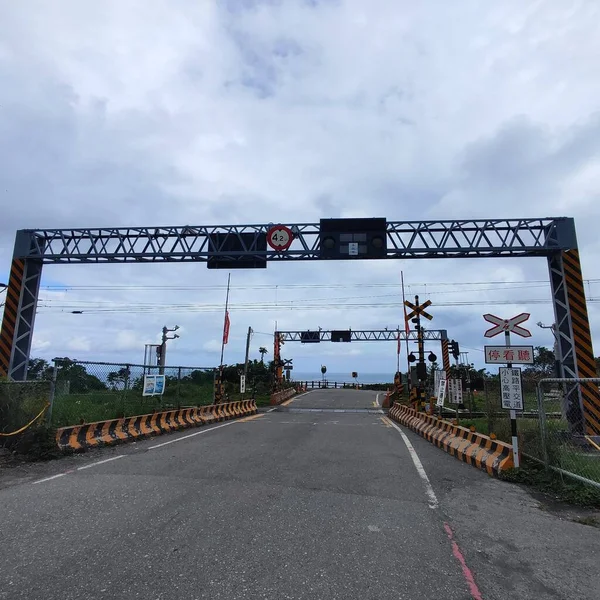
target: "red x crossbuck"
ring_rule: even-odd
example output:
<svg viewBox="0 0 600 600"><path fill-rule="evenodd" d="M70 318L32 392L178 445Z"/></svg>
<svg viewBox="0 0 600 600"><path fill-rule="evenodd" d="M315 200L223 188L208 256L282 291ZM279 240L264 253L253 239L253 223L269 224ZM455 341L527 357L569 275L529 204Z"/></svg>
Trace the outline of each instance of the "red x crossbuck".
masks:
<svg viewBox="0 0 600 600"><path fill-rule="evenodd" d="M490 338L504 332L511 332L524 337L531 337L531 332L527 329L518 325L528 320L530 316L530 313L522 313L510 319L504 319L488 313L482 316L485 320L495 325L484 333L485 337Z"/></svg>

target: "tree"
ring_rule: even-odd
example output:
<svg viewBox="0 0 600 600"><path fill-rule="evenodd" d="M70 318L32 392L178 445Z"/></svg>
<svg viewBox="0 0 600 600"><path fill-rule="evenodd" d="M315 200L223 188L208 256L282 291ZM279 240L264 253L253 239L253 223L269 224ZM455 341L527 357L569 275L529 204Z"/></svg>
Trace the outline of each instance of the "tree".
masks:
<svg viewBox="0 0 600 600"><path fill-rule="evenodd" d="M264 355L269 352L268 351L265 347L261 347L259 348L259 352L261 355L261 363L264 364Z"/></svg>
<svg viewBox="0 0 600 600"><path fill-rule="evenodd" d="M37 358L31 358L29 361L27 373L27 380L48 380L52 379L53 368L46 360Z"/></svg>
<svg viewBox="0 0 600 600"><path fill-rule="evenodd" d="M129 379L131 374L129 367L124 367L116 371L110 372L107 377L107 382L111 385L113 390L119 389L117 388L122 385L124 389L126 383Z"/></svg>
<svg viewBox="0 0 600 600"><path fill-rule="evenodd" d="M555 356L553 351L545 347L539 346L534 348L534 355L533 364L524 369L523 370L523 376L530 378L539 379L549 377L553 377L555 374Z"/></svg>
<svg viewBox="0 0 600 600"><path fill-rule="evenodd" d="M69 389L71 393L84 393L92 391L98 391L107 389L106 385L97 377L88 373L83 365L75 363L69 359L67 358L59 360L58 366L57 381L69 381Z"/></svg>

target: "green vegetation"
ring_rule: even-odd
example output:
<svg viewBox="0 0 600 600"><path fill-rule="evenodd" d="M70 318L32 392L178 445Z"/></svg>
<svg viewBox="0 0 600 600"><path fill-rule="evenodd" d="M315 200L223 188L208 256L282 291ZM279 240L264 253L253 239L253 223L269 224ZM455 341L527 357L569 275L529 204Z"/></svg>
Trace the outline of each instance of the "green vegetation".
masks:
<svg viewBox="0 0 600 600"><path fill-rule="evenodd" d="M142 367L134 365L84 364L63 358L58 364L55 395L52 413L52 424L57 427L136 415L182 407L209 405L213 402L213 395L215 371L211 369L175 368L165 368L165 393L161 396L142 397L144 372ZM254 396L258 405L269 405L273 368L273 363L264 364L264 352L260 360L250 361L248 367L246 400ZM239 376L243 371L243 364L225 365L223 372L223 390L226 398L232 401L241 399L239 392ZM49 398L49 387L54 368L43 359L31 359L28 378L45 386L44 398ZM158 373L155 367L152 373Z"/></svg>
<svg viewBox="0 0 600 600"><path fill-rule="evenodd" d="M541 465L529 460L525 459L520 469L513 469L501 473L500 478L504 480L525 485L552 497L553 500L558 500L580 506L600 508L600 490L593 487L562 476L554 471L544 469Z"/></svg>

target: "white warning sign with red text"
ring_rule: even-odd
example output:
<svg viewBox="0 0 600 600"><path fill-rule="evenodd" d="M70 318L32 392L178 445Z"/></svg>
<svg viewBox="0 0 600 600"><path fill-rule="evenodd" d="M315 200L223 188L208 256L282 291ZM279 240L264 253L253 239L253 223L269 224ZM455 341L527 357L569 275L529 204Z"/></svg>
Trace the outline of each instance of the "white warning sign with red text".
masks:
<svg viewBox="0 0 600 600"><path fill-rule="evenodd" d="M485 359L485 363L490 364L533 364L534 360L533 351L533 346L484 346Z"/></svg>

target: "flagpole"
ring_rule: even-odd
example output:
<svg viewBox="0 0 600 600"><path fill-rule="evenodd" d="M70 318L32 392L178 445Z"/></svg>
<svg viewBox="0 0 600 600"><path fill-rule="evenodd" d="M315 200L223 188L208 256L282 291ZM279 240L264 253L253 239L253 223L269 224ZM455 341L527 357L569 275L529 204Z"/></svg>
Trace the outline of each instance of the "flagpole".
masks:
<svg viewBox="0 0 600 600"><path fill-rule="evenodd" d="M230 288L230 279L231 275L229 272L228 277L228 281L226 295L225 311L222 341L220 361L220 369L222 374L223 366L224 351L225 341L225 336L227 324L228 312L228 304Z"/></svg>
<svg viewBox="0 0 600 600"><path fill-rule="evenodd" d="M401 271L401 284L402 292L403 310L405 327L406 337L406 342L407 364L407 382L409 390L410 388L410 361L408 360L409 352L409 343L408 336L410 329L407 319L406 306L404 303L405 301L405 291L404 282L403 271Z"/></svg>
<svg viewBox="0 0 600 600"><path fill-rule="evenodd" d="M230 288L230 279L231 275L229 272L228 279L226 297L224 321L219 369L219 375L215 397L216 404L223 401L223 367L224 349L226 341L226 332L228 335L228 304Z"/></svg>

